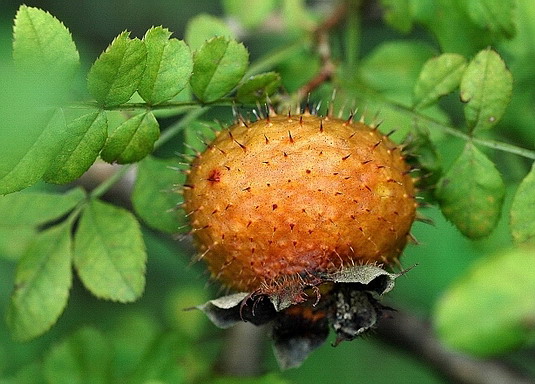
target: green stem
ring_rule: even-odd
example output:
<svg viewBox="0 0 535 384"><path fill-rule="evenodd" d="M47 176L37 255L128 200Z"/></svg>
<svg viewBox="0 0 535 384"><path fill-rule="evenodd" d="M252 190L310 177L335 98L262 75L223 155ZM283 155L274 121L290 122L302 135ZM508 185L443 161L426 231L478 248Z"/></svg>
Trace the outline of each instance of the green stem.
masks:
<svg viewBox="0 0 535 384"><path fill-rule="evenodd" d="M128 164L123 166L116 172L113 175L106 179L94 189L89 193L89 199L96 199L104 194L115 184L124 176L133 165L134 164Z"/></svg>
<svg viewBox="0 0 535 384"><path fill-rule="evenodd" d="M209 107L200 107L187 113L184 117L174 124L170 126L164 131L163 131L158 140L155 144L154 149L158 148L175 136L179 132L183 129L189 124L207 111Z"/></svg>
<svg viewBox="0 0 535 384"><path fill-rule="evenodd" d="M359 88L361 95L365 95L364 98L374 99L410 116L415 119L426 124L430 127L440 130L445 133L467 141L471 141L476 144L520 156L530 159L535 160L535 151L503 142L492 140L474 137L459 130L447 124L421 114L408 107L402 105L387 99L373 92Z"/></svg>

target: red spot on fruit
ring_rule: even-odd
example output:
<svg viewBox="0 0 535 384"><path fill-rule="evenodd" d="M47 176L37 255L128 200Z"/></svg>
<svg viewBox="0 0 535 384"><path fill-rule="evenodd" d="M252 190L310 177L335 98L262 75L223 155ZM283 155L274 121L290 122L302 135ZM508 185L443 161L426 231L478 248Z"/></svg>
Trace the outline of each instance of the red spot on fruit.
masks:
<svg viewBox="0 0 535 384"><path fill-rule="evenodd" d="M221 178L221 172L217 169L213 169L210 173L208 178L206 179L209 181L213 183L218 182L220 182Z"/></svg>

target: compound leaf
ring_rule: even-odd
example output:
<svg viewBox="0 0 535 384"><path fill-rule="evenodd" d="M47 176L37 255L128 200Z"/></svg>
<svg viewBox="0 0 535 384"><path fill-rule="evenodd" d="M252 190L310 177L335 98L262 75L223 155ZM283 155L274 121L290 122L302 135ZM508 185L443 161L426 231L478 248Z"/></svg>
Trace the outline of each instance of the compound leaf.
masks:
<svg viewBox="0 0 535 384"><path fill-rule="evenodd" d="M241 103L254 103L258 101L265 102L267 97L274 93L281 83L281 78L279 74L274 72L269 72L249 77L237 90L236 100Z"/></svg>
<svg viewBox="0 0 535 384"><path fill-rule="evenodd" d="M129 39L129 32L125 31L115 38L110 45L99 57L93 64L88 75L87 82L89 91L94 98L102 105L107 107L116 106L127 102L137 89L140 80L145 69L147 52L144 44L140 39Z"/></svg>
<svg viewBox="0 0 535 384"><path fill-rule="evenodd" d="M470 238L480 238L490 234L496 225L499 218L505 192L505 187L500 174L490 160L471 143L467 143L463 151L437 185L436 196L440 203L442 211L447 218L466 236Z"/></svg>
<svg viewBox="0 0 535 384"><path fill-rule="evenodd" d="M21 5L15 17L14 27L13 56L15 63L22 69L57 80L71 79L79 67L79 55L69 30L57 19L47 12L37 8Z"/></svg>
<svg viewBox="0 0 535 384"><path fill-rule="evenodd" d="M244 75L248 65L248 53L244 45L233 40L223 37L216 37L206 42L194 55L194 62L193 73L190 82L194 93L201 101L206 102L214 101L226 95L237 85Z"/></svg>
<svg viewBox="0 0 535 384"><path fill-rule="evenodd" d="M135 162L140 160L152 152L155 142L159 136L159 126L157 121L152 112L146 112L135 116L122 123L109 137L101 153L102 159L110 163L115 162L122 164Z"/></svg>
<svg viewBox="0 0 535 384"><path fill-rule="evenodd" d="M461 82L461 97L462 101L467 103L464 110L468 127L471 132L477 131L483 129L488 129L495 125L502 117L508 104L511 99L512 87L512 76L499 55L494 51L487 49L478 53L474 59L470 62L463 75Z"/></svg>
<svg viewBox="0 0 535 384"><path fill-rule="evenodd" d="M171 34L167 29L160 27L152 27L146 34L143 40L145 44L147 52L147 61L146 68L139 84L138 91L141 96L146 102L154 105L171 99L187 86L193 67L193 63L191 53L189 48L183 41L172 38L170 39Z"/></svg>
<svg viewBox="0 0 535 384"><path fill-rule="evenodd" d="M83 211L75 237L74 252L74 264L80 278L86 287L97 297L122 302L131 302L140 297L143 292L145 284L145 267L147 256L139 224L134 216L124 209L93 199Z"/></svg>
<svg viewBox="0 0 535 384"><path fill-rule="evenodd" d="M7 322L15 339L20 340L28 340L38 336L45 332L56 322L66 305L72 280L71 263L71 220L60 225L55 226L40 233L26 251L18 263L15 278L15 286L7 312Z"/></svg>
<svg viewBox="0 0 535 384"><path fill-rule="evenodd" d="M177 233L181 227L185 225L184 215L179 213L177 208L183 201L182 196L177 192L176 188L184 183L185 176L180 172L172 167L176 167L177 163L176 160L164 160L149 156L139 162L137 177L132 196L132 202L135 210L142 220L151 227L164 232L173 233Z"/></svg>
<svg viewBox="0 0 535 384"><path fill-rule="evenodd" d="M535 163L531 170L521 183L514 197L510 214L510 221L513 240L518 243L535 242Z"/></svg>
<svg viewBox="0 0 535 384"><path fill-rule="evenodd" d="M424 108L436 102L440 97L449 93L456 89L459 85L466 66L466 60L462 55L451 53L446 53L429 60L424 64L414 89L414 94L413 105L417 108Z"/></svg>
<svg viewBox="0 0 535 384"><path fill-rule="evenodd" d="M50 183L63 184L68 183L79 178L94 163L106 141L107 135L107 119L104 111L96 111L84 115L74 120L67 125L68 135L58 156L53 160L51 165L44 175L44 180Z"/></svg>
<svg viewBox="0 0 535 384"><path fill-rule="evenodd" d="M535 336L532 324L535 317L535 296L529 294L535 290L535 276L532 272L535 268L534 248L520 247L501 252L490 258L485 258L474 265L467 274L450 288L438 303L434 318L435 327L441 339L447 344L462 351L482 356L494 356L505 353L524 344Z"/></svg>

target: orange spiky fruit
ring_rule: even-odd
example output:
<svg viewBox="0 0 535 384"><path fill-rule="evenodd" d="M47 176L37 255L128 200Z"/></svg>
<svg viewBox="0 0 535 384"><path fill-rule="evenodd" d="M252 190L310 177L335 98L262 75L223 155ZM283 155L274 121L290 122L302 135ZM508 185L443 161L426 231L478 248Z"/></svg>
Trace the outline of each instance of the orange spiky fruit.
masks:
<svg viewBox="0 0 535 384"><path fill-rule="evenodd" d="M347 266L366 264L390 264L396 262L406 244L416 211L415 190L409 167L397 145L375 128L360 122L317 116L306 112L296 116L273 116L250 123L242 121L219 133L213 142L193 162L184 189L185 209L190 219L193 234L200 249L200 256L207 264L213 278L232 290L272 295L280 290L293 291L292 302L298 303L303 287L319 285L321 274L335 273Z"/></svg>

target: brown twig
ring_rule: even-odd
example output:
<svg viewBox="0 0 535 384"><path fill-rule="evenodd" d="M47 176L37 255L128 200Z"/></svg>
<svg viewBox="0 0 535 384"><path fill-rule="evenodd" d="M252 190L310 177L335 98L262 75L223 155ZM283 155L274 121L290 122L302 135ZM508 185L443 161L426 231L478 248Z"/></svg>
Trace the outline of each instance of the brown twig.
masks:
<svg viewBox="0 0 535 384"><path fill-rule="evenodd" d="M535 379L514 368L509 366L502 361L494 359L479 359L456 352L448 349L439 342L433 333L429 325L416 317L405 312L401 311L393 314L391 318L384 319L376 330L376 334L381 341L399 348L413 355L435 369L439 374L456 383L471 384L535 384Z"/></svg>
<svg viewBox="0 0 535 384"><path fill-rule="evenodd" d="M337 26L345 17L347 13L348 7L346 2L342 2L342 4L336 8L330 16L314 30L313 34L317 51L321 61L321 66L316 75L300 88L297 92L297 100L303 100L314 90L326 81L330 80L336 69L336 66L332 60L329 39L329 34L330 30Z"/></svg>

